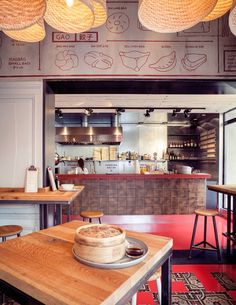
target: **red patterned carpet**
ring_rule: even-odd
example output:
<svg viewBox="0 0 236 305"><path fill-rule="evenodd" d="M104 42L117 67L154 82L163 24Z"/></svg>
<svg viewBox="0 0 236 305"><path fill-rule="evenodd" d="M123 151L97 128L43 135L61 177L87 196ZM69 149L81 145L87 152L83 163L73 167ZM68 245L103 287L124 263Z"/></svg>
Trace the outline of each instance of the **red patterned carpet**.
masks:
<svg viewBox="0 0 236 305"><path fill-rule="evenodd" d="M236 305L236 265L172 265L172 305ZM138 294L137 301L137 305L150 305L159 304L157 290L155 281L150 281L149 283L141 288Z"/></svg>

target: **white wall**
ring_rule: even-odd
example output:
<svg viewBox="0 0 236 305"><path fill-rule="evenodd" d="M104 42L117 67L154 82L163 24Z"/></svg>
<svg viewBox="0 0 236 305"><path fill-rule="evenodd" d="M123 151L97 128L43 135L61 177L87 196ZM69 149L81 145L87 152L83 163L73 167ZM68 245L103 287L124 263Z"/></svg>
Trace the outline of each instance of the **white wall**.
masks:
<svg viewBox="0 0 236 305"><path fill-rule="evenodd" d="M0 82L0 137L1 141L0 146L1 171L0 178L0 187L24 187L25 183L26 168L33 164L39 168L39 173L38 186L42 187L42 148L43 138L42 134L43 126L43 86L41 81L27 82L28 81L20 82ZM39 229L39 205L27 204L11 205L6 203L0 202L0 225L12 223L22 225L24 229L24 233L26 233Z"/></svg>

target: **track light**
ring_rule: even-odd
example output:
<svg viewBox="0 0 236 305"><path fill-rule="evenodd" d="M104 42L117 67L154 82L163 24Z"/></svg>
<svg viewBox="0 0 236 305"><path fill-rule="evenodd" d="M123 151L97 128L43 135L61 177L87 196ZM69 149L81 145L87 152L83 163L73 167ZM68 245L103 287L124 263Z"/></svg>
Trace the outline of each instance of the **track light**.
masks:
<svg viewBox="0 0 236 305"><path fill-rule="evenodd" d="M90 108L86 108L84 111L84 113L86 116L90 116L93 112L94 111Z"/></svg>
<svg viewBox="0 0 236 305"><path fill-rule="evenodd" d="M185 109L184 112L184 116L185 118L189 118L190 116L191 109Z"/></svg>
<svg viewBox="0 0 236 305"><path fill-rule="evenodd" d="M63 118L63 114L61 110L60 109L56 109L55 111L55 115L56 114L58 118L62 119Z"/></svg>
<svg viewBox="0 0 236 305"><path fill-rule="evenodd" d="M123 108L117 108L116 110L116 114L118 115L122 115L120 114L125 112L125 109Z"/></svg>
<svg viewBox="0 0 236 305"><path fill-rule="evenodd" d="M145 118L146 117L150 117L150 113L154 111L154 108L150 108L145 110L147 111L144 113Z"/></svg>
<svg viewBox="0 0 236 305"><path fill-rule="evenodd" d="M172 117L176 117L177 115L181 110L182 109L177 108L175 109L173 109L172 116Z"/></svg>

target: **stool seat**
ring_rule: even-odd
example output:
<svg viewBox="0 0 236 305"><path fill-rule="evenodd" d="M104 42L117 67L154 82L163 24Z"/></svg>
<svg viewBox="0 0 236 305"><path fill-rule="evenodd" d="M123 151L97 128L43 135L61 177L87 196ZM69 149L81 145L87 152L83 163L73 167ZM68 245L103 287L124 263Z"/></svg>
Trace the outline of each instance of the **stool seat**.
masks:
<svg viewBox="0 0 236 305"><path fill-rule="evenodd" d="M200 208L202 209L197 209L194 211L196 215L197 214L203 216L215 216L219 214L217 209L206 209Z"/></svg>
<svg viewBox="0 0 236 305"><path fill-rule="evenodd" d="M103 212L99 211L82 211L80 214L81 217L88 218L96 218L104 216Z"/></svg>
<svg viewBox="0 0 236 305"><path fill-rule="evenodd" d="M23 227L18 225L2 225L4 226L0 226L0 239L1 237L3 242L6 241L6 237L11 237L9 236L17 235L17 237L19 237L21 232L23 231Z"/></svg>
<svg viewBox="0 0 236 305"><path fill-rule="evenodd" d="M190 247L189 254L189 258L191 258L191 254L193 249L203 250L207 250L216 251L217 253L218 259L221 260L221 255L218 237L218 235L215 217L219 214L217 209L212 209L200 208L195 210L195 218ZM197 227L199 215L204 217L204 232L203 241L194 244ZM215 245L213 245L207 241L207 217L212 217L215 239Z"/></svg>
<svg viewBox="0 0 236 305"><path fill-rule="evenodd" d="M92 219L97 218L99 219L99 223L101 223L101 219L100 218L104 216L104 213L101 211L93 211L90 210L86 211L82 211L80 214L80 215L83 219L83 222L85 218L88 218L90 223L91 221L92 223Z"/></svg>

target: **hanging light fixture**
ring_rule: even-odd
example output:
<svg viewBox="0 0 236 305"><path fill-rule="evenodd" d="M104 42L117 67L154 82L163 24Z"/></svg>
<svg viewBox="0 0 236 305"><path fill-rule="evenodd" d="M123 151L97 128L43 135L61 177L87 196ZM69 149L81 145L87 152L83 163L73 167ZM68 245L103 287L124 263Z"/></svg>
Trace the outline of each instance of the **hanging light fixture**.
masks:
<svg viewBox="0 0 236 305"><path fill-rule="evenodd" d="M38 42L44 39L46 32L45 34L44 20L42 19L40 20L31 26L24 29L16 30L3 30L4 33L11 38L17 40L27 42Z"/></svg>
<svg viewBox="0 0 236 305"><path fill-rule="evenodd" d="M106 22L107 17L106 0L93 0L94 12L95 17L93 26L92 27L94 28L100 26Z"/></svg>
<svg viewBox="0 0 236 305"><path fill-rule="evenodd" d="M140 23L148 29L156 32L165 33L169 33L178 32L184 30L193 26L198 23L208 15L213 9L217 2L217 0L168 0L170 1L162 0L139 0L138 16Z"/></svg>
<svg viewBox="0 0 236 305"><path fill-rule="evenodd" d="M31 26L40 20L43 16L45 12L46 8L46 0L30 0L32 1L24 0L2 0L0 7L0 28L3 30L17 30L24 29L27 27Z"/></svg>
<svg viewBox="0 0 236 305"><path fill-rule="evenodd" d="M229 11L233 4L234 0L218 0L214 8L210 13L210 14L205 17L202 21L210 21L218 18L222 16L228 11Z"/></svg>
<svg viewBox="0 0 236 305"><path fill-rule="evenodd" d="M57 30L64 32L71 33L76 33L83 32L90 29L93 26L95 17L94 16L94 11L93 4L91 0L79 0L72 2L68 5L65 0L47 0L47 9L44 17L46 22L52 27Z"/></svg>
<svg viewBox="0 0 236 305"><path fill-rule="evenodd" d="M229 16L229 27L232 33L232 34L236 35L236 2L235 5L233 8L231 8Z"/></svg>

